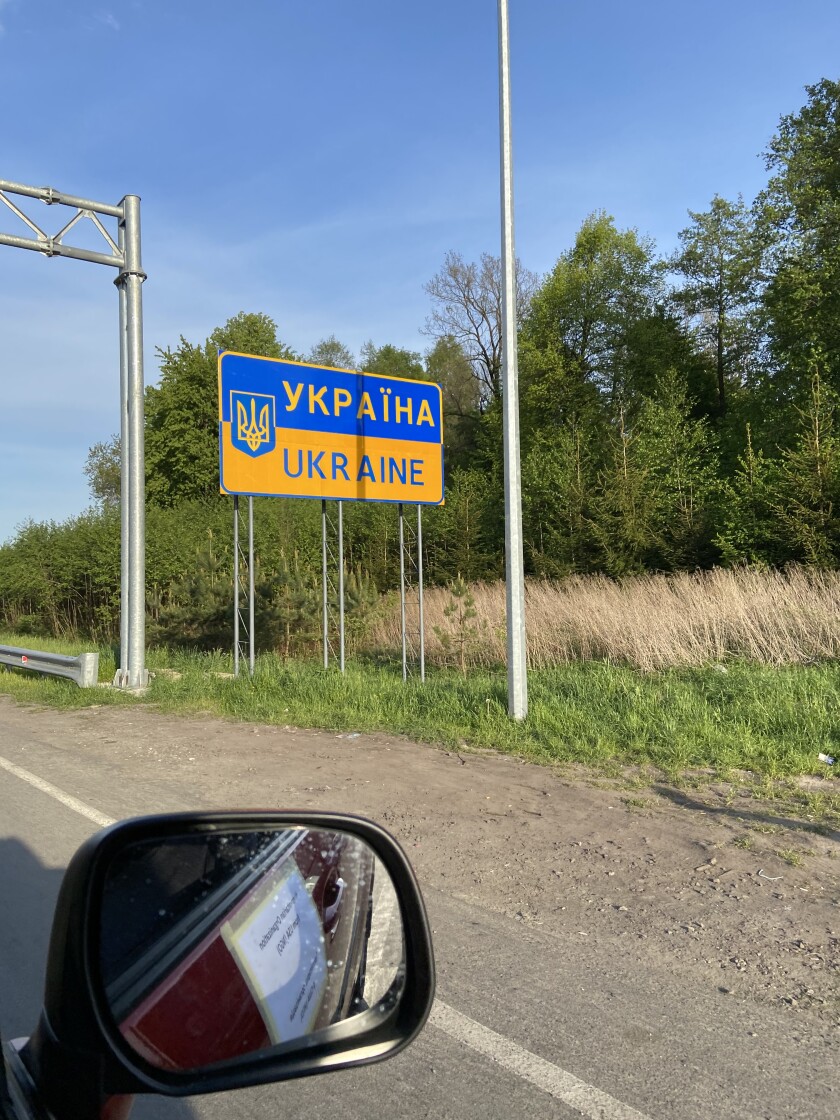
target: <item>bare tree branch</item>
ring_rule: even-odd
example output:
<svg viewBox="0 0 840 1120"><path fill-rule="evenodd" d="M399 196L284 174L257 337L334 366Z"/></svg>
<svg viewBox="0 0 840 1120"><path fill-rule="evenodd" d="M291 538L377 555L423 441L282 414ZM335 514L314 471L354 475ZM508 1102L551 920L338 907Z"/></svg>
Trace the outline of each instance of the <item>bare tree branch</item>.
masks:
<svg viewBox="0 0 840 1120"><path fill-rule="evenodd" d="M478 262L465 262L460 254L450 250L446 255L442 269L424 288L434 302L433 310L426 322L424 333L436 339L450 337L455 339L468 357L479 388L482 407L501 399L501 322L502 290L501 261L485 252ZM520 320L525 316L537 285L537 277L516 261L517 314Z"/></svg>

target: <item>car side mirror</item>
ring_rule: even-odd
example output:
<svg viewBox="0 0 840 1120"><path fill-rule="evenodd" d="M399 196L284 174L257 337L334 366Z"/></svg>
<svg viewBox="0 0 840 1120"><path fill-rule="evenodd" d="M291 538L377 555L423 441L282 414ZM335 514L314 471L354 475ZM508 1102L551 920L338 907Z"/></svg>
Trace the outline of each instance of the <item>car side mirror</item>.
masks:
<svg viewBox="0 0 840 1120"><path fill-rule="evenodd" d="M395 841L381 828L360 818L338 814L217 812L140 818L115 825L89 839L72 859L60 891L49 952L44 1010L38 1028L20 1055L28 1093L57 1118L101 1118L108 1097L145 1092L180 1095L211 1092L287 1079L380 1060L398 1053L418 1034L430 1010L434 991L434 967L428 923L413 871Z"/></svg>

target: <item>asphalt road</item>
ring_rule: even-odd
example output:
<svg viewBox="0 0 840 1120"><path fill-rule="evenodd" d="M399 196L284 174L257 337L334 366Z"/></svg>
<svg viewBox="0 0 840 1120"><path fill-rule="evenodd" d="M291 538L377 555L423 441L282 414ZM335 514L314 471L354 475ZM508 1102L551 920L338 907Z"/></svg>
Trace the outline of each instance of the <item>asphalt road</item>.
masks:
<svg viewBox="0 0 840 1120"><path fill-rule="evenodd" d="M424 891L434 933L438 972L438 998L431 1022L408 1052L381 1065L216 1097L179 1101L145 1098L135 1108L136 1117L197 1117L260 1120L278 1115L351 1120L454 1118L461 1120L592 1117L601 1120L697 1120L725 1117L735 1120L833 1120L840 1110L836 1047L814 1047L797 1035L794 1022L773 1008L727 997L663 965L642 968L627 955L536 929L440 891ZM98 827L78 810L0 766L0 1030L5 1038L28 1034L37 1019L51 914L62 872L76 846ZM137 760L119 760L91 769L81 750L55 746L4 725L0 709L0 756L110 818L215 804L210 780L174 778ZM260 801L259 776L254 774L254 804Z"/></svg>

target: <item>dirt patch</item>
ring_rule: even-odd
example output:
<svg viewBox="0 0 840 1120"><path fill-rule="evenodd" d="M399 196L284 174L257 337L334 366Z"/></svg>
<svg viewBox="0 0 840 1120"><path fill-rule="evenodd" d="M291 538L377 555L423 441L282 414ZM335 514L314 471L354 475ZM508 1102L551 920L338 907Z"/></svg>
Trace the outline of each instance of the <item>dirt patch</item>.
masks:
<svg viewBox="0 0 840 1120"><path fill-rule="evenodd" d="M405 846L422 884L539 927L555 936L605 944L640 961L669 958L675 968L691 970L724 991L780 1005L797 1015L818 1016L824 1029L840 1030L840 836L830 828L820 829L733 786L709 785L691 794L659 782L643 787L605 780L580 768L563 772L490 753L455 753L380 734L353 734L170 717L139 708L96 707L72 712L24 708L0 697L2 752L26 765L26 753L15 754L14 742L33 735L51 751L85 761L86 768L117 766L128 784L154 773L156 780L174 783L191 806L317 808L361 813L382 822Z"/></svg>

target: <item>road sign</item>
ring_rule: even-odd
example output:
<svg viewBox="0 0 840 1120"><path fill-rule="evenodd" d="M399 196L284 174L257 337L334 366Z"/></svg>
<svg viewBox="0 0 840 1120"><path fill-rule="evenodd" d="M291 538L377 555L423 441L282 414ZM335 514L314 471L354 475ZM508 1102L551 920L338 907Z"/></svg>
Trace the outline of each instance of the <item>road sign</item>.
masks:
<svg viewBox="0 0 840 1120"><path fill-rule="evenodd" d="M219 414L220 488L223 493L423 504L443 504L443 443L441 390L437 384L368 373L348 371L225 351L219 354Z"/></svg>

